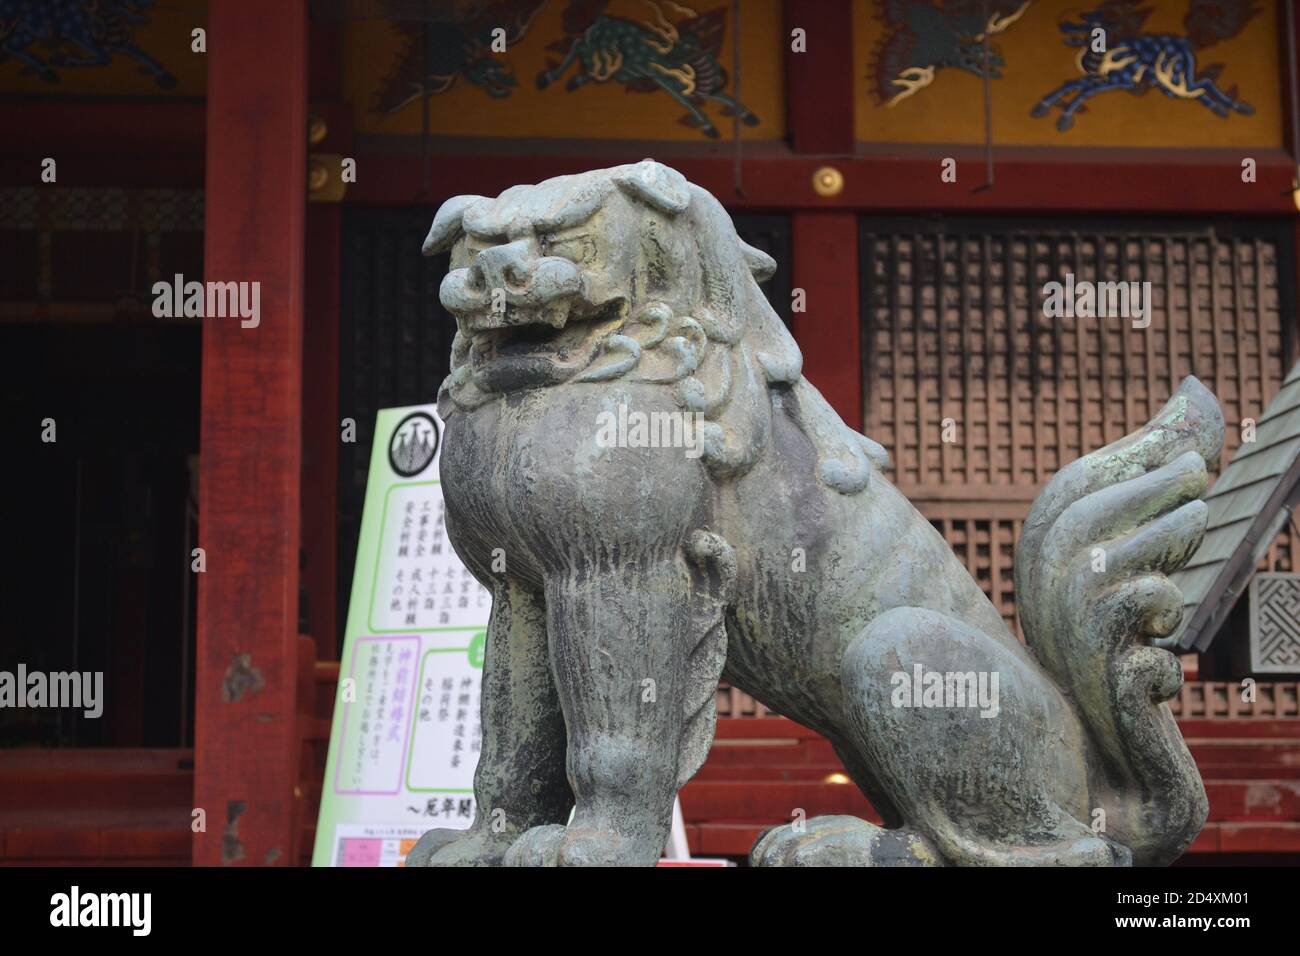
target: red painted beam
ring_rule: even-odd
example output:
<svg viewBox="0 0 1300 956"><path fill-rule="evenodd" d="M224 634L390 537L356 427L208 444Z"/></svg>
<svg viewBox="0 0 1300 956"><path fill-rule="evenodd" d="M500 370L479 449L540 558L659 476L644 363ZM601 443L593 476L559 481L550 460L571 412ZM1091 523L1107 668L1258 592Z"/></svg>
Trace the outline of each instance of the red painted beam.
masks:
<svg viewBox="0 0 1300 956"><path fill-rule="evenodd" d="M20 100L3 103L4 125L22 133L0 141L0 155L42 153L48 150L85 153L88 157L96 158L105 154L135 154L158 153L170 156L189 154L202 156L205 142L205 107L202 101L61 101Z"/></svg>
<svg viewBox="0 0 1300 956"><path fill-rule="evenodd" d="M841 0L786 0L784 6L785 36L786 113L791 145L795 152L807 154L848 154L853 152L855 133L852 5ZM792 30L803 30L807 49L803 52L792 51Z"/></svg>
<svg viewBox="0 0 1300 956"><path fill-rule="evenodd" d="M983 152L973 147L909 146L877 147L828 162L844 174L844 190L835 197L819 197L812 189L813 172L828 163L827 158L793 154L783 146L755 146L745 151L744 196L734 196L732 158L717 151L683 150L680 146L630 147L588 142L581 151L546 153L545 144L522 141L455 155L435 154L432 204L457 194L495 195L512 185L639 160L649 154L677 169L691 181L722 197L733 209L921 211L1048 215L1056 213L1206 215L1230 213L1293 216L1296 209L1290 197L1292 163L1283 149L1249 149L1258 166L1258 182L1241 182L1242 150L1133 150L1000 147L995 188L972 194L982 177ZM418 156L372 151L376 143L360 140L358 146L358 182L349 187L345 203L412 203L422 184ZM939 163L949 155L958 161L958 183L942 183Z"/></svg>
<svg viewBox="0 0 1300 956"><path fill-rule="evenodd" d="M207 829L192 839L195 864L288 864L294 788L298 771L296 697L302 411L303 256L306 183L307 13L305 0L285 0L261 6L256 18L234 0L214 0L209 11L205 280L260 282L260 325L245 329L238 318L204 318L201 405L200 541L208 564L198 583L195 806L206 811Z"/></svg>
<svg viewBox="0 0 1300 956"><path fill-rule="evenodd" d="M791 216L792 286L806 295L806 311L793 314L794 334L804 357L803 373L853 429L862 429L863 420L858 293L858 217L854 212L801 212Z"/></svg>
<svg viewBox="0 0 1300 956"><path fill-rule="evenodd" d="M106 103L9 102L0 107L0 128L21 130L21 135L0 136L0 185L40 185L41 160L49 156L57 161L58 185L65 187L195 188L203 185L205 113L203 103L184 102Z"/></svg>

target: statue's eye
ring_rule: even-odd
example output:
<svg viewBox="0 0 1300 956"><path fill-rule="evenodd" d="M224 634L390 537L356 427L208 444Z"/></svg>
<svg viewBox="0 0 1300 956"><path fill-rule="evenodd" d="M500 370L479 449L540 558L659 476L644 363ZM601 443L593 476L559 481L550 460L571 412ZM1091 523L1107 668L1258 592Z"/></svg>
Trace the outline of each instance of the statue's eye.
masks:
<svg viewBox="0 0 1300 956"><path fill-rule="evenodd" d="M589 235L563 237L557 236L548 236L543 238L541 243L543 255L561 257L576 263L582 263L590 260L595 252L595 244Z"/></svg>

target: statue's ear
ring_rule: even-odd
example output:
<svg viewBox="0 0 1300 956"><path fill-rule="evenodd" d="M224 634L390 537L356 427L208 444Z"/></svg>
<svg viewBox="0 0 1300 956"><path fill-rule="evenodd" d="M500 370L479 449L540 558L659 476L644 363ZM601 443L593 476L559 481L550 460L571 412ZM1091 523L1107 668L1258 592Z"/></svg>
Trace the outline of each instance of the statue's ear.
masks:
<svg viewBox="0 0 1300 956"><path fill-rule="evenodd" d="M615 183L628 194L662 212L671 215L676 215L689 207L691 196L689 183L680 173L651 159L646 159L641 162L618 167L613 176Z"/></svg>
<svg viewBox="0 0 1300 956"><path fill-rule="evenodd" d="M432 256L449 250L462 233L462 217L467 208L485 198L477 195L461 195L448 200L438 209L428 234L422 246L422 255Z"/></svg>
<svg viewBox="0 0 1300 956"><path fill-rule="evenodd" d="M742 240L740 244L742 252L746 265L757 282L765 282L775 274L777 267L776 261L766 253L746 243Z"/></svg>

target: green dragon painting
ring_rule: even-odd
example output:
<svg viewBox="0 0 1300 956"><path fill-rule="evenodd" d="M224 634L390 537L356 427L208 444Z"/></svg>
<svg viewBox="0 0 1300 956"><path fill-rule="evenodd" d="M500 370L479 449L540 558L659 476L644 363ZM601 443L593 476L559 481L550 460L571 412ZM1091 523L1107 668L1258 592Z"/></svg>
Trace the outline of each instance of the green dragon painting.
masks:
<svg viewBox="0 0 1300 956"><path fill-rule="evenodd" d="M567 81L565 89L572 92L590 83L616 82L624 85L629 92L666 92L687 111L680 121L715 139L720 132L702 108L708 101L723 105L722 115L737 115L745 125L758 125L758 117L725 91L729 77L718 60L725 29L725 10L721 8L702 14L669 0L643 0L650 16L640 21L606 14L609 0L571 0L562 18L567 37L548 46L563 57L538 76L537 85L542 89L559 80L576 62L581 69ZM669 14L680 19L671 22Z"/></svg>

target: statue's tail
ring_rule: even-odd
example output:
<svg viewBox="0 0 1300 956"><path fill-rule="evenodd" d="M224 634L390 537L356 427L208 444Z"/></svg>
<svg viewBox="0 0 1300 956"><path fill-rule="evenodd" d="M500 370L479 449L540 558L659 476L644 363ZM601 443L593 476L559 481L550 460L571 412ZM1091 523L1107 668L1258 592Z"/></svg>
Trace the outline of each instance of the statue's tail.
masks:
<svg viewBox="0 0 1300 956"><path fill-rule="evenodd" d="M1216 399L1197 379L1188 376L1159 414L1140 430L1061 469L1039 494L1026 520L1016 556L1016 590L1025 639L1082 716L1101 768L1092 784L1103 834L1130 849L1136 865L1161 865L1178 857L1198 834L1207 816L1207 800L1199 773L1166 703L1183 684L1179 662L1170 652L1151 646L1150 639L1172 633L1180 623L1183 597L1166 575L1185 565L1199 545L1206 527L1207 462L1217 460L1223 442L1224 422Z"/></svg>

